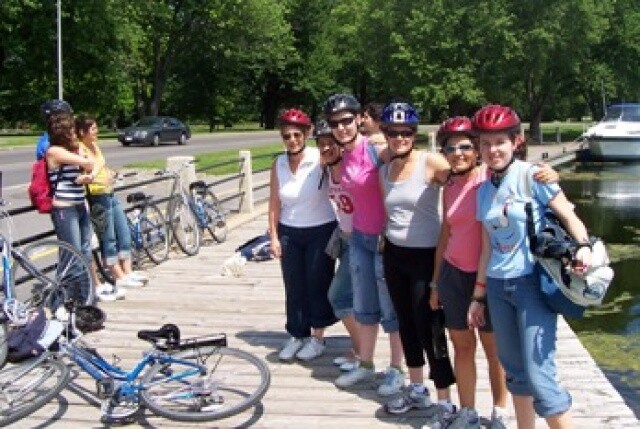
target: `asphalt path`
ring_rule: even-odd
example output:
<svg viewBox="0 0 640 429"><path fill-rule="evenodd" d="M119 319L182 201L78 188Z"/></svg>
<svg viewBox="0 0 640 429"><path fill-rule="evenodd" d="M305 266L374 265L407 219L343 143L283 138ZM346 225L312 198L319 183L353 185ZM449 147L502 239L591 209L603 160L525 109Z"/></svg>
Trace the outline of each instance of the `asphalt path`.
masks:
<svg viewBox="0 0 640 429"><path fill-rule="evenodd" d="M241 150L279 142L279 136L277 131L258 131L254 132L230 132L211 134L202 134L194 135L185 145L165 144L155 147L133 145L125 148L115 140L100 140L100 146L109 165L114 168L122 167L127 164L144 161L149 161L181 155L193 155L228 150ZM0 149L0 169L3 179L2 188L8 191L26 186L30 179L31 166L34 160L36 138L34 138L34 145L14 148Z"/></svg>

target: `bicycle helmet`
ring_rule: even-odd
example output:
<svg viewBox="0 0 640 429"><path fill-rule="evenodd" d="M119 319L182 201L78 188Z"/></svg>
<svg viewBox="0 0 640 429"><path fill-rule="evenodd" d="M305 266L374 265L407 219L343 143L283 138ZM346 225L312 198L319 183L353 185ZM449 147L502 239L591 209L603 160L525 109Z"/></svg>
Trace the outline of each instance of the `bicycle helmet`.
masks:
<svg viewBox="0 0 640 429"><path fill-rule="evenodd" d="M106 313L98 307L93 305L85 305L79 306L75 309L75 324L78 330L84 333L97 331L103 328L106 317Z"/></svg>
<svg viewBox="0 0 640 429"><path fill-rule="evenodd" d="M40 106L40 111L43 118L44 122L47 122L49 117L53 113L58 113L62 112L70 114L73 114L73 111L69 103L63 100L56 99L52 99L45 102Z"/></svg>
<svg viewBox="0 0 640 429"><path fill-rule="evenodd" d="M406 125L416 129L419 122L419 117L413 106L407 103L403 103L392 103L386 106L383 110L381 120L382 126L397 125Z"/></svg>
<svg viewBox="0 0 640 429"><path fill-rule="evenodd" d="M442 146L444 146L449 138L458 135L463 135L471 138L475 136L472 122L468 117L462 116L456 116L443 121L439 128L436 135L436 141Z"/></svg>
<svg viewBox="0 0 640 429"><path fill-rule="evenodd" d="M499 132L506 131L508 132L518 130L521 124L520 118L514 110L507 106L495 105L488 105L483 107L475 113L472 119L473 129L478 132Z"/></svg>
<svg viewBox="0 0 640 429"><path fill-rule="evenodd" d="M298 109L292 108L286 110L282 112L279 118L280 125L292 125L301 127L307 129L311 127L311 121L306 113Z"/></svg>
<svg viewBox="0 0 640 429"><path fill-rule="evenodd" d="M324 136L332 136L332 131L327 121L325 120L320 120L316 122L313 134L314 138L318 138Z"/></svg>
<svg viewBox="0 0 640 429"><path fill-rule="evenodd" d="M357 99L353 95L345 94L334 94L329 97L326 101L323 108L324 113L327 117L342 111L349 111L355 114L360 114L361 106Z"/></svg>

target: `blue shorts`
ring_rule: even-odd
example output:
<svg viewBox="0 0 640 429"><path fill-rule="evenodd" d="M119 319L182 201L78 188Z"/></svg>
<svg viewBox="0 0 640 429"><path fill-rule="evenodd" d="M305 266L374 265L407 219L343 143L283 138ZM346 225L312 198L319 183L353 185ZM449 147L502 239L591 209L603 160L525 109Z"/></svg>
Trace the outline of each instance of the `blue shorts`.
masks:
<svg viewBox="0 0 640 429"><path fill-rule="evenodd" d="M338 319L342 319L353 314L353 287L351 279L348 238L341 238L341 251L338 260L338 267L335 273L328 292L328 298L335 315Z"/></svg>

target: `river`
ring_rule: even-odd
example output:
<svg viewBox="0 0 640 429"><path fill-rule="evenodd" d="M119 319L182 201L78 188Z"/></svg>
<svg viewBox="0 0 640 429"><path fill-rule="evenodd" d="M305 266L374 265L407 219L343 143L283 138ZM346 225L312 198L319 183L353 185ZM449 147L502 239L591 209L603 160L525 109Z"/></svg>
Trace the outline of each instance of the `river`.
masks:
<svg viewBox="0 0 640 429"><path fill-rule="evenodd" d="M602 237L607 245L615 275L602 307L588 312L584 319L569 322L599 365L639 416L640 408L640 164L590 163L575 163L561 171L561 186L569 198L576 206L576 211L587 226L591 234Z"/></svg>

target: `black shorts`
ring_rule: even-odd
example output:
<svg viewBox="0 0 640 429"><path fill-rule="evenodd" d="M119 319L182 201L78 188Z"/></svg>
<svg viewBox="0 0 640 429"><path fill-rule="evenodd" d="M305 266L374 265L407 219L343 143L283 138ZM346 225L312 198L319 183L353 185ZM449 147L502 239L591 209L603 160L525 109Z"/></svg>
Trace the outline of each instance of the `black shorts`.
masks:
<svg viewBox="0 0 640 429"><path fill-rule="evenodd" d="M449 329L465 330L468 329L467 316L476 279L476 273L462 271L443 259L440 274L438 278L437 287L439 299L444 311L445 317L445 326ZM488 308L485 304L485 325L478 330L484 332L493 332L492 326L489 314Z"/></svg>

